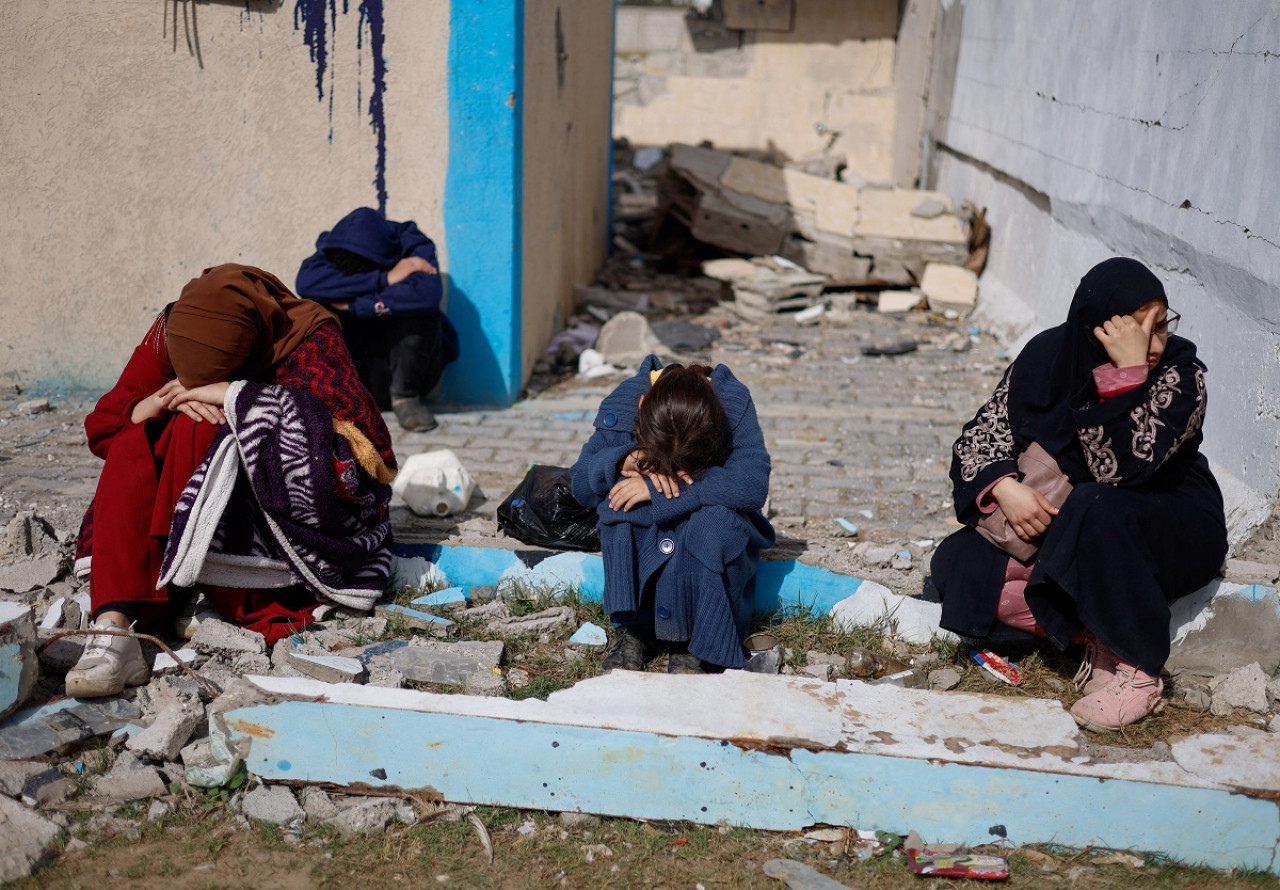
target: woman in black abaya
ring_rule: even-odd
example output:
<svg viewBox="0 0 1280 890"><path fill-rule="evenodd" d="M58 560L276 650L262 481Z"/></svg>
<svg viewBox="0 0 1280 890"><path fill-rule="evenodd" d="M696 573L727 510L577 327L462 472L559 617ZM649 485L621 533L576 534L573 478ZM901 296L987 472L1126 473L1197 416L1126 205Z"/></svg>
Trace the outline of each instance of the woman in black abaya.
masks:
<svg viewBox="0 0 1280 890"><path fill-rule="evenodd" d="M1071 709L1076 721L1090 730L1114 730L1145 718L1159 708L1163 686L1160 673L1169 654L1169 603L1207 584L1220 570L1227 547L1222 495L1200 449L1206 404L1205 370L1192 341L1173 335L1178 320L1156 275L1136 260L1114 257L1092 268L1079 283L1065 322L1032 338L954 445L951 471L957 517L968 527L942 542L932 562L933 579L943 601L942 626L965 636L999 638L1011 628L1046 637L1061 651L1074 641L1086 643L1086 662L1076 680L1085 694ZM1074 486L1059 509L1021 479L1017 458L1035 442L1049 453ZM999 507L1017 538L1040 546L1025 562L1014 558L974 531L979 519Z"/></svg>

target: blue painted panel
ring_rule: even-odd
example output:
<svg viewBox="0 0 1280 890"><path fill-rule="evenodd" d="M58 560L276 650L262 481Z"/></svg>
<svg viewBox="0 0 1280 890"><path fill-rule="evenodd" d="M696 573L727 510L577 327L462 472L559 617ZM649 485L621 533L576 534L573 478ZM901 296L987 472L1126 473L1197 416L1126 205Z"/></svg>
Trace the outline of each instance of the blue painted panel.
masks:
<svg viewBox="0 0 1280 890"><path fill-rule="evenodd" d="M26 661L23 655L22 647L16 643L0 645L0 713L5 713L20 703L22 670Z"/></svg>
<svg viewBox="0 0 1280 890"><path fill-rule="evenodd" d="M448 316L459 332L461 358L446 369L442 383L442 397L458 403L509 405L517 398L522 384L521 235L524 2L451 3L449 54L449 153L444 205L447 264Z"/></svg>
<svg viewBox="0 0 1280 890"><path fill-rule="evenodd" d="M436 564L453 585L492 587L517 578L534 586L549 587L576 587L584 601L599 602L603 595L604 579L602 559L599 555L574 552L554 553L529 566L520 557L521 551L476 547L450 547L432 544L397 544L396 555L423 558ZM839 574L792 560L760 562L755 582L755 606L757 611L772 614L780 608L801 608L826 615L840 601L856 594L864 579Z"/></svg>
<svg viewBox="0 0 1280 890"><path fill-rule="evenodd" d="M231 710L226 718L235 740L251 739L247 768L265 779L435 788L450 801L735 825L774 830L794 830L820 822L903 833L914 828L930 839L971 843L989 841L988 826L1003 824L1016 843L1048 842L1159 851L1213 866L1271 869L1280 833L1280 814L1275 803L1219 791L873 755L796 749L780 755L738 748L727 741L310 702L289 702Z"/></svg>

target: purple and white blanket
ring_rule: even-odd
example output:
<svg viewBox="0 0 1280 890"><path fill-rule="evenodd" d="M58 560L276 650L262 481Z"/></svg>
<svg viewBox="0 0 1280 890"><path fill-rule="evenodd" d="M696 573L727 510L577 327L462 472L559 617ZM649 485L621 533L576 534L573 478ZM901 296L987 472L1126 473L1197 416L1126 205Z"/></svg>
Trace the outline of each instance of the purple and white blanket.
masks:
<svg viewBox="0 0 1280 890"><path fill-rule="evenodd" d="M370 609L386 588L392 563L389 509L391 490L362 473L346 439L334 431L331 417L316 396L278 386L239 381L231 384L224 405L227 422L184 490L176 507L158 583L191 586L198 582L259 590L300 584L321 598L359 609Z"/></svg>

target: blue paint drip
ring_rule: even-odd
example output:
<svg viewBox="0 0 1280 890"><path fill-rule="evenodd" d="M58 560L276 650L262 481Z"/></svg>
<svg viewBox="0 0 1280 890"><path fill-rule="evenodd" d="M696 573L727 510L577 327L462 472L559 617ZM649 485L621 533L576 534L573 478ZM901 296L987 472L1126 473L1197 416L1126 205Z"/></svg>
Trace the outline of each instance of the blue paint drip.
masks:
<svg viewBox="0 0 1280 890"><path fill-rule="evenodd" d="M369 35L369 48L373 58L372 85L368 108L370 123L376 138L375 184L379 211L385 214L387 201L386 178L386 134L384 100L386 76L385 41L385 20L382 0L361 0L358 10L357 47L362 59L366 27ZM315 65L318 100L325 101L325 76L328 71L331 83L328 91L329 141L333 139L333 75L329 63L329 46L332 33L336 30L338 13L337 0L295 0L294 27L302 30L304 43L308 46L311 60ZM341 14L349 14L349 0L343 0ZM358 86L358 101L362 101L362 91Z"/></svg>

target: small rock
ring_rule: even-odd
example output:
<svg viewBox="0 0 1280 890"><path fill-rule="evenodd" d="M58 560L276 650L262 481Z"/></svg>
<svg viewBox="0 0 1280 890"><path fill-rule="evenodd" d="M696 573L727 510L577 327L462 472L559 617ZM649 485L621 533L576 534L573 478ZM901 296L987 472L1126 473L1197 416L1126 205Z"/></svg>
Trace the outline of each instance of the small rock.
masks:
<svg viewBox="0 0 1280 890"><path fill-rule="evenodd" d="M832 665L828 664L806 664L800 669L801 675L812 677L825 681L830 681L832 672Z"/></svg>
<svg viewBox="0 0 1280 890"><path fill-rule="evenodd" d="M339 811L327 793L322 789L315 787L307 787L302 793L302 804L305 812L308 817L317 821L326 822L337 816Z"/></svg>
<svg viewBox="0 0 1280 890"><path fill-rule="evenodd" d="M608 640L605 630L594 623L586 622L578 628L568 641L571 645L594 647L604 646Z"/></svg>
<svg viewBox="0 0 1280 890"><path fill-rule="evenodd" d="M183 648L174 651L177 660L166 652L157 653L152 669L153 677L179 673L182 669L181 665L192 666L198 657L198 653L192 648Z"/></svg>
<svg viewBox="0 0 1280 890"><path fill-rule="evenodd" d="M1198 712L1208 712L1213 701L1211 695L1203 690L1192 688L1186 688L1179 690L1177 701L1180 705L1190 710Z"/></svg>
<svg viewBox="0 0 1280 890"><path fill-rule="evenodd" d="M304 818L304 810L298 803L290 789L284 786L259 786L246 794L241 805L241 812L248 818L256 821L286 826Z"/></svg>
<svg viewBox="0 0 1280 890"><path fill-rule="evenodd" d="M156 768L144 765L132 756L120 756L109 773L96 779L93 783L93 793L98 796L112 799L122 802L138 799L157 797L165 793L167 789Z"/></svg>
<svg viewBox="0 0 1280 890"><path fill-rule="evenodd" d="M396 818L396 801L384 798L362 799L362 800L340 811L337 816L327 821L332 825L346 838L358 834L380 835L392 819Z"/></svg>
<svg viewBox="0 0 1280 890"><path fill-rule="evenodd" d="M30 876L32 870L45 856L60 832L57 825L17 802L6 797L0 797L0 837L4 837L3 850L0 854L0 883L22 880Z"/></svg>
<svg viewBox="0 0 1280 890"><path fill-rule="evenodd" d="M930 689L944 691L953 689L960 684L961 676L959 672L953 668L948 667L929 672L928 679Z"/></svg>

